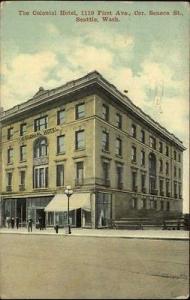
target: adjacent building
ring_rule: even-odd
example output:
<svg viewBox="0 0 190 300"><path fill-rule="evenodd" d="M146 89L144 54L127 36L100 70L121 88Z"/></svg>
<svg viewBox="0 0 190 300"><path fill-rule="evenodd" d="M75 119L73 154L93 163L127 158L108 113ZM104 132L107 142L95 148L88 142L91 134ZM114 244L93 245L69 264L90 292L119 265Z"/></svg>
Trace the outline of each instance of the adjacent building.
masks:
<svg viewBox="0 0 190 300"><path fill-rule="evenodd" d="M75 193L71 196L70 219L72 226L98 228L110 226L112 220L130 216L171 213L182 213L183 152L185 148L179 139L152 119L139 108L134 105L128 97L120 92L96 71L94 71L79 79L69 82L62 86L51 90L40 88L33 98L2 113L0 121L2 129L2 139L1 143L2 155L0 184L2 225L4 226L8 217L18 217L23 225L31 216L36 224L40 216L47 226L62 225L66 224L67 215L66 198L64 191L66 186L70 185Z"/></svg>

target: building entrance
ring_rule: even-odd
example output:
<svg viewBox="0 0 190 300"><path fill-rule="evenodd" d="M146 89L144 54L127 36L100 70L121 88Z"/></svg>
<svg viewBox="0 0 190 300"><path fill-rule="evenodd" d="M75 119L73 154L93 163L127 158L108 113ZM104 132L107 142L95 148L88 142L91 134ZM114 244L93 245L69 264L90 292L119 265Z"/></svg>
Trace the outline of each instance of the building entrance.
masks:
<svg viewBox="0 0 190 300"><path fill-rule="evenodd" d="M21 226L24 226L26 223L26 199L22 199L24 198L21 199L17 199L16 208L16 217L20 218L19 219L19 222Z"/></svg>
<svg viewBox="0 0 190 300"><path fill-rule="evenodd" d="M36 224L40 224L38 223L41 222L42 228L45 228L45 214L44 209L36 209Z"/></svg>

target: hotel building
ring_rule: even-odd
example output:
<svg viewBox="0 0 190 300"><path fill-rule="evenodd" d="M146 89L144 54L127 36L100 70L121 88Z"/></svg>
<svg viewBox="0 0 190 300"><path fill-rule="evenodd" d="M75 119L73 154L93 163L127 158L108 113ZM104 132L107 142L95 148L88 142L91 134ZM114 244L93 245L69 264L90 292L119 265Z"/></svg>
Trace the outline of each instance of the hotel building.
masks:
<svg viewBox="0 0 190 300"><path fill-rule="evenodd" d="M67 198L64 192L66 186L70 185L74 192L70 199L70 221L72 226L98 228L110 226L111 221L130 216L151 215L178 214L182 212L183 152L185 148L179 139L152 119L139 108L132 103L130 99L119 91L96 71L94 71L79 79L69 82L62 86L51 90L40 89L31 99L6 111L2 112L0 121L1 135L0 151L1 155L0 184L1 206L1 225L5 227L7 217L18 217L23 225L31 216L36 224L41 216L46 226L62 225L66 224L67 216Z"/></svg>

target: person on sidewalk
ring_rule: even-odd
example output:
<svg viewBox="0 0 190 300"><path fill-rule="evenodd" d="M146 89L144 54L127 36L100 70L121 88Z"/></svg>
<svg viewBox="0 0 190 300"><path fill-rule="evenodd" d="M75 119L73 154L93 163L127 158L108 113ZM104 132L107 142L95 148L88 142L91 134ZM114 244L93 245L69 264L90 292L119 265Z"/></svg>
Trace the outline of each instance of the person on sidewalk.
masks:
<svg viewBox="0 0 190 300"><path fill-rule="evenodd" d="M11 219L11 228L14 229L14 224L15 222L13 216Z"/></svg>
<svg viewBox="0 0 190 300"><path fill-rule="evenodd" d="M32 232L32 225L33 221L32 218L29 218L28 223L28 232Z"/></svg>
<svg viewBox="0 0 190 300"><path fill-rule="evenodd" d="M20 218L16 217L16 227L18 230L19 226L19 219Z"/></svg>

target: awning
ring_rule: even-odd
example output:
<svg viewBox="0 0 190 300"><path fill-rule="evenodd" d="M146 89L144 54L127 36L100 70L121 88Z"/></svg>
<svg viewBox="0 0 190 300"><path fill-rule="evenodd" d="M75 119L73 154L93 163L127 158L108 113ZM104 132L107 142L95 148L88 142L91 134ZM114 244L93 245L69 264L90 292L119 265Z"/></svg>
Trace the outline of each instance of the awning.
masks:
<svg viewBox="0 0 190 300"><path fill-rule="evenodd" d="M69 199L69 210L73 210L81 208L85 210L90 211L91 210L90 199L90 193L74 193ZM67 211L68 207L68 199L66 195L64 194L56 194L49 204L45 207L45 211L48 212L62 212Z"/></svg>

